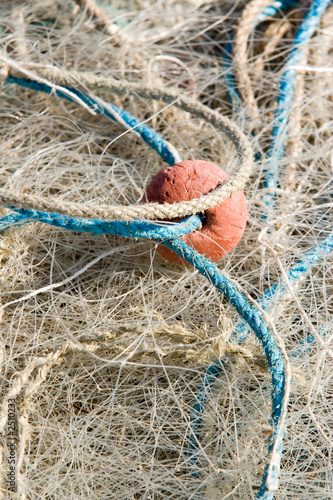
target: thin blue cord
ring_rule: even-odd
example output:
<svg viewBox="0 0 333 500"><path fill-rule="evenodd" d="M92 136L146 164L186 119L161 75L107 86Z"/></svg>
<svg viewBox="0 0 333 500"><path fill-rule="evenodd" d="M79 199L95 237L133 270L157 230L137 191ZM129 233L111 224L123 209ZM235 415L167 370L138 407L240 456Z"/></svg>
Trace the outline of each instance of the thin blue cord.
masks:
<svg viewBox="0 0 333 500"><path fill-rule="evenodd" d="M289 270L287 275L289 283L293 286L308 272L310 271L312 267L333 251L333 231L329 236L324 239L321 243L304 254L304 256L293 266ZM273 307L272 300L275 297L277 299L281 298L288 289L287 285L283 280L279 280L271 287L265 291L262 297L258 302L262 309L269 311ZM238 341L238 343L242 343L244 341L250 330L244 322L240 322L234 330L233 339Z"/></svg>

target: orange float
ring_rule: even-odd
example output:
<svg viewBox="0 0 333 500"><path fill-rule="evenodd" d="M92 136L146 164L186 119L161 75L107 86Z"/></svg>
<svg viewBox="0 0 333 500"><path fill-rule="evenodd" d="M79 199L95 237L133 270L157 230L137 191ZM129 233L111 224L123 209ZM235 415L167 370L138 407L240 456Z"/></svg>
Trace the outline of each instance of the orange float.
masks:
<svg viewBox="0 0 333 500"><path fill-rule="evenodd" d="M214 208L206 210L202 228L181 238L185 243L213 261L219 260L232 250L242 237L245 228L247 217L247 204L243 191L238 191ZM199 160L188 160L180 162L173 166L165 168L154 177L147 187L142 202L175 203L182 201L188 201L207 193L223 183L229 177L222 169L212 162ZM161 255L170 262L181 264L183 260L174 252L159 244L158 250Z"/></svg>

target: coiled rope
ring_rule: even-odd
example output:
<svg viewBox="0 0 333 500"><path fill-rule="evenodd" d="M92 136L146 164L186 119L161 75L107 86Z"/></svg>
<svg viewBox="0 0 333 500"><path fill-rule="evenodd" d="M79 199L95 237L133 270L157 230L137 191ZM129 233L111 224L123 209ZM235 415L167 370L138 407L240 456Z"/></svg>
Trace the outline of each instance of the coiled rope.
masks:
<svg viewBox="0 0 333 500"><path fill-rule="evenodd" d="M162 92L158 89L150 89L134 84L133 91L141 97L172 103L176 106L202 119L227 135L234 145L238 154L239 169L233 177L228 179L219 187L207 194L193 200L172 204L163 204L149 203L142 205L130 205L121 207L109 205L86 204L62 201L0 189L0 203L8 208L12 206L46 212L57 213L77 217L85 217L108 220L112 219L125 220L132 220L136 218L152 220L160 220L186 216L201 213L219 204L237 191L243 189L249 178L253 165L253 154L251 146L247 138L237 126L228 118L202 104L185 97L177 96L173 93ZM34 80L11 75L17 71L19 66L21 75L25 70L15 62L4 56L0 57L10 74L7 78L7 83L14 83L28 88L53 94L79 104L83 103L95 113L104 115L115 120L116 114L108 110L114 108L100 99L97 99L75 89L52 84L43 78L41 82ZM160 136L142 127L139 131L141 137L166 161L172 165L181 160L174 155L170 157L169 143L164 143ZM116 108L117 115L120 115L122 121L117 120L121 125L124 121L128 127L137 131L140 123L130 115ZM129 86L114 80L112 89L121 94L128 93ZM31 76L31 72L26 73Z"/></svg>

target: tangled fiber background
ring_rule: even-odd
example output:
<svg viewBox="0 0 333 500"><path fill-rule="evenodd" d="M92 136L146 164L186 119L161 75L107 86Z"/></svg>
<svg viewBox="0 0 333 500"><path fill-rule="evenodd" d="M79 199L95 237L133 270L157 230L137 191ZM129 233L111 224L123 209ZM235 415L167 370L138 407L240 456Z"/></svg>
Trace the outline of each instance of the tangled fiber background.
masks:
<svg viewBox="0 0 333 500"><path fill-rule="evenodd" d="M247 499L256 497L267 460L271 386L264 353L252 333L240 345L232 334L240 318L226 300L192 267L171 265L156 254L156 243L64 230L37 222L4 230L0 238L1 278L1 470L1 496L6 497L7 452L6 435L7 399L17 398L17 492L12 496L21 499L95 498L134 499ZM249 137L256 155L255 167L245 190L250 210L246 233L237 247L217 265L250 301L258 300L300 260L333 232L332 78L333 8L329 6L298 64L295 90L288 117L289 124L283 156L273 158L280 179L273 207L266 202L271 193L264 183L279 85L297 31L310 2L279 4L272 16L255 23L255 8L244 17L249 2L167 1L98 1L99 10L92 12L90 1L2 0L0 7L1 54L29 69L51 67L71 73L82 87L127 112L156 130L187 159L205 159L217 163L231 175L237 170L236 151L224 135L202 120L173 106L140 97L135 92L121 97L93 81L88 87L87 73L106 80L113 77L130 86L137 83L183 94L232 118ZM122 205L138 203L151 177L166 165L158 155L133 134L103 116L93 116L88 110L54 96L7 84L7 64L1 64L0 188L70 202ZM332 257L328 251L295 285L286 281L285 294L272 296L266 318L285 345L291 369L291 385L277 499L333 499L332 454L333 441L332 318L333 274ZM189 450L194 402L200 386L206 393L194 459ZM208 367L220 359L219 374L212 384L202 385ZM265 2L250 2L262 11Z"/></svg>

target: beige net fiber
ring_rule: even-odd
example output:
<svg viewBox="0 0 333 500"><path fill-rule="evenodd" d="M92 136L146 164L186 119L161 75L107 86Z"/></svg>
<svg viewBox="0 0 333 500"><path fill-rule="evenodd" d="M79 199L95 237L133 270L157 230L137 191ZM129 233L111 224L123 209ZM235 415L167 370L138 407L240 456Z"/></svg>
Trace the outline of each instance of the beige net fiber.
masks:
<svg viewBox="0 0 333 500"><path fill-rule="evenodd" d="M256 497L267 460L267 438L270 434L271 384L263 351L252 332L241 345L230 337L240 317L230 304L191 266L177 266L163 260L152 241L72 232L35 222L10 228L0 233L0 432L0 497L30 500L86 499L143 500L248 500ZM5 78L16 72L33 73L55 85L75 87L128 112L163 136L183 158L215 161L235 180L241 166L235 145L217 127L201 118L202 105L236 123L257 155L242 180L250 214L244 236L235 249L217 264L250 302L259 299L267 289L286 276L292 266L333 231L332 199L333 191L333 7L328 7L298 66L284 153L276 162L280 175L274 211L266 212L264 178L280 79L296 32L310 4L304 1L255 25L256 12L271 2L179 0L0 0L0 188L2 197L15 195L70 207L138 206L150 179L167 164L131 131L77 103L8 83ZM333 275L332 254L328 253L280 298L274 297L266 317L278 340L284 343L291 369L291 389L286 421L279 487L273 497L278 500L328 500L333 498L333 347L332 343ZM190 458L188 439L194 398L209 364L223 359L223 370L208 393L203 415L196 463ZM15 492L8 491L9 400L15 400ZM232 106L228 97L230 68L226 62L227 45L233 31L233 72L240 105ZM197 103L192 113L183 103ZM158 90L165 100L150 98ZM1 207L1 217L11 212Z"/></svg>

